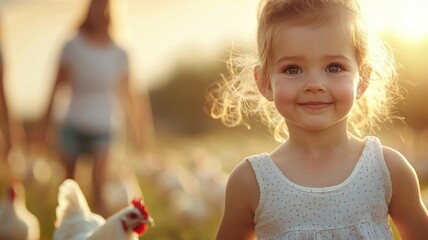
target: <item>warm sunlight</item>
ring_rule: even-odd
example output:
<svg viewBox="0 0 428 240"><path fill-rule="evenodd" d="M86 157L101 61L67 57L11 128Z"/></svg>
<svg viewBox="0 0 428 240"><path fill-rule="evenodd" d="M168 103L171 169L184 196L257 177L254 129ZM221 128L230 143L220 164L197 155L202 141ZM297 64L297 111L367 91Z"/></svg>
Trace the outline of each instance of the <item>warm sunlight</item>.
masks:
<svg viewBox="0 0 428 240"><path fill-rule="evenodd" d="M366 0L362 0L361 4L367 15L368 22L373 29L380 32L384 32L386 31L394 33L400 37L404 38L407 40L418 40L428 36L428 16L426 13L428 9L428 2L420 0L380 0L376 1Z"/></svg>
<svg viewBox="0 0 428 240"><path fill-rule="evenodd" d="M403 36L407 38L416 39L428 36L428 15L425 13L428 9L428 1L419 1L413 0L405 4L401 12L396 19L395 30L399 33L403 33Z"/></svg>
<svg viewBox="0 0 428 240"><path fill-rule="evenodd" d="M122 226L117 236L147 228L139 223L149 223L143 218L136 226L124 220L149 210L157 226L138 239L214 239L217 233L223 239L222 232L236 232L225 228L228 216L253 221L248 211L241 217L237 211L223 215L224 205L232 196L225 196L229 175L240 176L234 169L244 163L261 175L274 176L264 185L281 177L288 180L272 187L291 194L291 198L283 199L271 196L280 207L274 228L291 237L301 235L311 239L324 235L376 235L378 239L400 239L400 230L409 234L425 224L425 219L416 219L424 209L413 207L409 212L410 198L420 207L428 203L428 0L70 0L0 0L0 52L5 100L0 99L0 209L16 206L19 214L1 216L14 211L0 211L0 240L27 238L3 236L2 226L12 226L12 218L27 210L39 220L40 239L53 239L67 223L67 214L55 210L65 210L67 193L81 185L79 201L74 207L81 207L88 216L88 208L108 218L109 224L97 229L100 236L115 222ZM279 41L277 32L290 30L295 22L289 22L290 29L267 25L268 33L262 37L282 43L284 54L306 55L292 64L299 68L302 81L294 81L292 88L277 90L290 92L295 98L268 106L258 100L266 100L257 90L253 69L271 60L272 51L257 50L257 24L258 6L261 1L273 1L261 13L282 15L275 5L278 1L313 4L321 19L332 17L323 13L338 13L344 22L336 22L341 34L333 30L326 37L314 32L304 32L311 36L302 38L305 44L292 48L289 41ZM368 33L347 28L355 22L348 21L348 10L339 5L338 12L319 9L321 1L331 3L360 3L362 16L367 21ZM299 119L293 118L292 132L285 133L283 115L273 116L277 106L287 108L294 100L311 101L305 109L297 106ZM404 168L400 169L414 183L402 182L390 193L398 172L384 164L397 159ZM125 50L127 57L106 38L106 21L102 17L106 1L112 4L108 12L112 25L110 33L117 44ZM409 224L395 217L403 213L388 217L386 195L394 200L394 212L401 210L414 217ZM78 33L91 1L96 1L87 25L100 34ZM361 121L353 126L368 126L355 136L344 127L349 114ZM341 57L318 58L318 54L309 54L308 49L334 56L344 54L351 59L358 58L358 68ZM213 115L220 112L229 113L223 116L227 121L241 117L237 127L228 127ZM266 78L277 76L288 78L285 64L276 70L266 69ZM248 191L246 202L256 203L258 182L255 175L252 181L256 191ZM117 83L129 65L129 92ZM26 200L20 194L24 189L6 189L8 183L21 183L27 187ZM62 82L73 83L75 88L56 89L55 82L59 72ZM290 226L322 228L322 220L327 230L288 231ZM263 218L277 209L272 208L252 215L261 215L259 225L272 225ZM75 185L60 185L74 170L68 167L75 164ZM421 201L400 189L400 184L415 192L421 188ZM358 81L364 97L353 101L353 90ZM369 194L356 198L331 199L336 195ZM365 215L376 216L383 224L376 224L365 219ZM329 152L335 155L322 168L318 157L328 159ZM274 139L275 135L292 139L282 144ZM390 149L383 159L381 142ZM364 206L363 199L371 199L378 207L374 210L370 201ZM280 218L290 210L295 219ZM355 101L358 112L347 113L343 108L350 111ZM120 213L128 204L134 212ZM301 136L295 142L293 137L298 127ZM79 206L84 197L88 197L88 206ZM302 148L311 151L306 162ZM28 231L14 229L13 233L24 234ZM303 146L297 142L313 137ZM253 58L259 51L262 63ZM64 51L62 46L71 39L73 40ZM332 135L349 137L339 141ZM344 229L343 222L356 225ZM144 202L132 200L144 196ZM281 120L277 127L269 124ZM275 160L266 153L273 151ZM316 183L317 177L327 177ZM298 199L308 204L294 203ZM247 235L256 235L253 229ZM330 145L332 149L319 149ZM281 206L289 202L290 208Z"/></svg>
<svg viewBox="0 0 428 240"><path fill-rule="evenodd" d="M248 41L251 45L255 40L256 13L258 0L233 0L229 1L203 0L186 0L176 2L165 0L121 0L127 10L123 20L129 27L128 43L133 64L133 72L136 77L136 83L153 87L174 70L178 61L197 57L214 58L221 49ZM35 1L21 0L0 0L0 8L2 15L2 46L5 59L9 64L6 74L6 84L12 93L8 93L14 114L24 117L37 115L46 100L45 93L53 80L58 52L63 42L83 12L86 0L39 0ZM390 33L403 40L412 42L428 38L428 1L420 0L361 0L361 6L366 13L369 24L376 31Z"/></svg>

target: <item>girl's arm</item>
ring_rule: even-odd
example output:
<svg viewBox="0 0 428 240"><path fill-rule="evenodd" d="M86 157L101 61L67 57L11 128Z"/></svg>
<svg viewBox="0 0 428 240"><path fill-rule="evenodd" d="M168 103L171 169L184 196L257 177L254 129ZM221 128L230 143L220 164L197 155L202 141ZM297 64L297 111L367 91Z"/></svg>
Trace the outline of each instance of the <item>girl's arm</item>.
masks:
<svg viewBox="0 0 428 240"><path fill-rule="evenodd" d="M403 155L392 149L385 147L383 149L384 156L391 176L393 192L392 198L389 207L389 213L393 220L403 240L408 240L426 239L428 235L428 212L421 198L419 182L416 173L411 165L407 161Z"/></svg>
<svg viewBox="0 0 428 240"><path fill-rule="evenodd" d="M220 226L218 230L216 240L234 240L255 239L254 218L254 210L256 209L260 196L258 184L254 173L249 162L243 161L233 170L229 178L226 188L225 204L223 217Z"/></svg>

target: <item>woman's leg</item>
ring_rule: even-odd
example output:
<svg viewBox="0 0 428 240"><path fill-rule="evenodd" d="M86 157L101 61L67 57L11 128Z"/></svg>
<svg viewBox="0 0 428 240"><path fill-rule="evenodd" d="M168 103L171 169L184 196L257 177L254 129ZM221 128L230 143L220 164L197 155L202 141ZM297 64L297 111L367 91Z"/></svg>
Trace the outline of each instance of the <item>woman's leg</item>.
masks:
<svg viewBox="0 0 428 240"><path fill-rule="evenodd" d="M65 169L66 173L66 179L75 179L75 172L77 161L77 159L81 152L81 144L82 140L77 132L66 126L61 126L59 130L58 141L59 152L59 156L61 163Z"/></svg>
<svg viewBox="0 0 428 240"><path fill-rule="evenodd" d="M106 214L105 204L103 200L102 189L103 191L103 186L106 180L107 168L108 152L108 148L106 147L101 150L96 151L93 155L94 161L92 172L93 176L92 177L93 192L94 202L94 209L97 213L102 215ZM103 216L106 217L108 216Z"/></svg>

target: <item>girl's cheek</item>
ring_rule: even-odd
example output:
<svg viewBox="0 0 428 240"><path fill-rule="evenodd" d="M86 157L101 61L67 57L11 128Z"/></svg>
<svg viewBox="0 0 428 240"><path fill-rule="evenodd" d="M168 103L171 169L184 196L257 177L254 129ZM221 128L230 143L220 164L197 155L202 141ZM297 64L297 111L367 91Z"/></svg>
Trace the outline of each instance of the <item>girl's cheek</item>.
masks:
<svg viewBox="0 0 428 240"><path fill-rule="evenodd" d="M283 102L290 101L290 99L292 99L296 96L297 92L295 89L293 92L293 88L292 86L283 84L275 87L273 92L274 100L276 99L277 100Z"/></svg>

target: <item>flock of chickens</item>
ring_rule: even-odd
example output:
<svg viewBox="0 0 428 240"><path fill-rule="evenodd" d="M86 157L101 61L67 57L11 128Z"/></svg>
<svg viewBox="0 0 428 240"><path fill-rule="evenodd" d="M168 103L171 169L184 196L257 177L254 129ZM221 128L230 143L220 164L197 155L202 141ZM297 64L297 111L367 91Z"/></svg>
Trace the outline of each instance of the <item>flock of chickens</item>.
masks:
<svg viewBox="0 0 428 240"><path fill-rule="evenodd" d="M219 210L222 206L227 175L221 168L219 163L211 159L203 152L195 151L192 157L191 166L186 167L176 159L169 156L162 160L148 159L144 166L136 165L132 168L122 167L116 169L117 180L107 181L104 185L104 194L110 217L106 219L92 212L78 183L68 178L59 186L58 195L58 204L56 208L56 216L55 229L53 235L53 240L84 240L109 239L126 240L135 239L144 234L148 226L154 226L154 221L144 204L143 195L138 182L136 172L147 179L169 204L168 206L179 219L181 223L190 224L206 219ZM25 188L20 182L12 182L2 197L0 204L0 239L15 240L40 240L40 226L37 217L26 209ZM128 206L124 208L124 202L128 202ZM135 199L137 195L141 199Z"/></svg>
<svg viewBox="0 0 428 240"><path fill-rule="evenodd" d="M56 209L56 215L55 230L53 236L53 240L104 240L108 239L129 240L133 240L138 239L138 236L144 234L148 226L154 226L154 220L149 214L141 199L133 199L131 205L119 211L106 219L92 212L89 207L85 197L79 186L74 180L66 179L59 188L58 199L58 205ZM36 240L40 239L40 229L39 222L35 216L27 210L25 200L25 193L23 185L18 182L11 183L1 203L0 210L0 239L11 240Z"/></svg>
<svg viewBox="0 0 428 240"><path fill-rule="evenodd" d="M104 184L104 197L110 217L106 219L92 212L78 183L68 178L59 186L55 228L53 235L53 240L95 240L100 239L135 240L146 232L147 228L155 225L144 203L142 190L140 188L136 172L147 180L169 204L169 208L179 219L181 223L190 224L203 221L219 210L222 206L227 175L223 170L218 160L211 159L207 153L196 149L192 154L191 160L188 167L183 165L183 159L179 159L179 154L166 154L163 158L155 157L145 159L145 164L137 163L133 166L115 168L117 179L111 179ZM12 182L4 194L0 203L0 240L40 240L40 228L38 219L26 209L25 188L20 182ZM428 206L428 191L423 191L423 202Z"/></svg>

